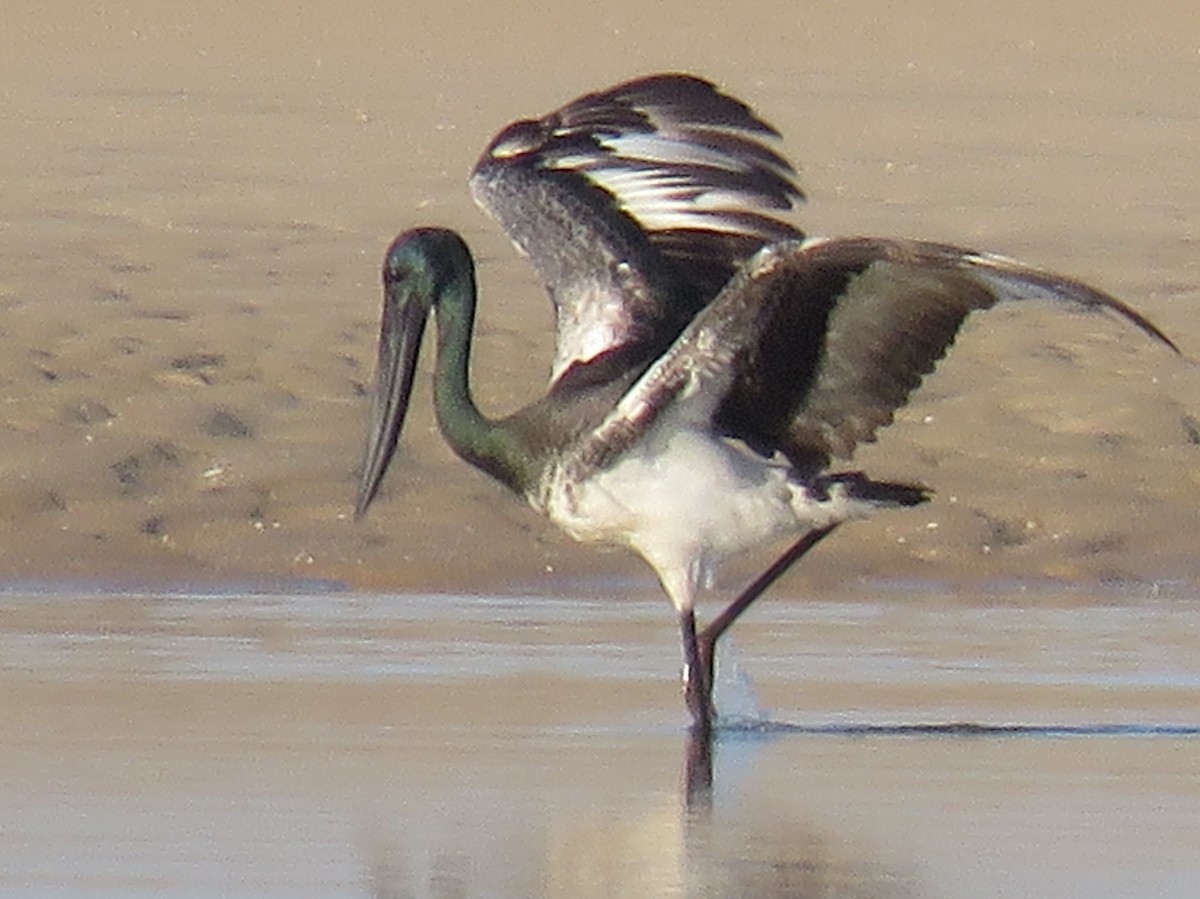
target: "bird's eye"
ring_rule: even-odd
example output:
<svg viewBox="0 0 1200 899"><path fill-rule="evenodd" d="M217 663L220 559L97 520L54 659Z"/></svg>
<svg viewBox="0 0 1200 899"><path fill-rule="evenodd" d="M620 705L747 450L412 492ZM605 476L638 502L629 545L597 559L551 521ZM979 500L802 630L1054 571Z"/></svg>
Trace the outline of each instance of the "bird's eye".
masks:
<svg viewBox="0 0 1200 899"><path fill-rule="evenodd" d="M413 276L414 270L411 265L406 262L400 262L390 261L386 269L386 279L390 282L398 282L407 280Z"/></svg>

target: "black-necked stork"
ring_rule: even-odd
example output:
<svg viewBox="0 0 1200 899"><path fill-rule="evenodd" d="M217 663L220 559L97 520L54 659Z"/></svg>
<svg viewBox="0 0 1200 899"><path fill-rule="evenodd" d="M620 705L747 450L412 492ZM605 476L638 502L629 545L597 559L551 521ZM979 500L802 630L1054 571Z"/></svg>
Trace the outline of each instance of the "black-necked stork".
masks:
<svg viewBox="0 0 1200 899"><path fill-rule="evenodd" d="M781 217L803 199L792 165L765 142L778 133L741 102L695 76L667 74L645 77L578 99L542 118L511 123L487 147L469 179L475 198L501 225L544 280L557 314L556 353L547 395L506 418L485 418L472 399L468 373L476 298L474 262L462 238L447 229L421 228L400 235L387 252L383 270L384 300L372 421L357 502L360 517L373 499L395 449L407 411L424 324L432 311L438 328L433 398L440 430L456 454L508 486L575 539L630 547L653 567L678 614L684 653L684 692L697 732L708 733L715 718L711 697L716 640L773 580L840 523L887 507L915 505L928 499L922 486L880 482L829 467L885 427L949 347L967 314L1006 300L1045 299L1115 312L1176 351L1171 339L1137 311L1091 286L999 256L936 243L880 238L807 239ZM693 600L725 557L787 536L796 543L706 628L697 630Z"/></svg>

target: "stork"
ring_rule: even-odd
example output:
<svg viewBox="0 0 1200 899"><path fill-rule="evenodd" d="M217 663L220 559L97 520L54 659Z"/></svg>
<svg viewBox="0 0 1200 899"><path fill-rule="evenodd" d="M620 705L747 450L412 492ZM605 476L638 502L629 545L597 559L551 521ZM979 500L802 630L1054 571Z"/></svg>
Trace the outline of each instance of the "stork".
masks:
<svg viewBox="0 0 1200 899"><path fill-rule="evenodd" d="M356 506L360 518L373 500L394 453L408 409L425 322L433 313L438 336L432 393L439 430L456 454L502 483L578 541L629 547L654 569L677 614L682 643L684 696L697 734L709 735L717 716L711 699L717 640L772 582L845 520L865 518L881 508L914 506L930 498L923 485L883 482L834 466L885 427L947 351L968 314L1008 300L1044 300L1115 313L1178 353L1176 345L1142 314L1102 290L1001 256L938 243L874 237L807 238L783 217L803 199L793 166L768 143L779 134L744 103L690 74L647 76L577 99L541 118L509 124L488 145L469 178L474 197L501 225L544 282L557 312L556 347L547 394L505 418L487 418L472 399L469 370L477 292L473 256L456 232L421 227L396 237L383 264L384 298L372 416ZM787 538L793 541L784 554L704 628L697 627L694 600L726 557Z"/></svg>

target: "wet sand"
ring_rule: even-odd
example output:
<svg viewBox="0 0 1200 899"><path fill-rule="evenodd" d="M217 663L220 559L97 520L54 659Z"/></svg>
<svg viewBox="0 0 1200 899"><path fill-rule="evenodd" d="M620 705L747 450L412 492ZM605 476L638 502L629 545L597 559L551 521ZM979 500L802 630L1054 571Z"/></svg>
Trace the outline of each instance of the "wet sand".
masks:
<svg viewBox="0 0 1200 899"><path fill-rule="evenodd" d="M576 94L651 70L694 70L748 100L781 130L810 198L797 220L811 233L903 235L971 244L1080 276L1133 303L1200 359L1199 10L1163 0L1140 4L1020 1L965 13L960 4L575 4L486 13L458 0L413 10L391 2L227 5L11 3L0 39L0 379L3 405L0 529L0 896L97 895L630 896L630 881L658 895L954 896L1192 896L1200 879L1198 738L1185 729L1200 724L1196 538L1200 515L1200 369L1112 319L1035 306L997 310L973 321L901 418L853 462L879 478L922 481L938 491L933 504L843 529L738 627L739 656L770 721L806 725L970 722L1084 727L1083 734L972 737L790 732L718 745L714 806L702 815L681 812L682 726L674 626L649 572L628 554L576 547L445 449L420 386L401 458L367 521L350 520L373 366L381 255L395 232L419 223L459 228L478 255L483 296L474 380L483 407L504 412L544 390L551 349L549 302L501 233L471 205L464 179L481 147L508 120L544 112ZM731 588L764 562L732 565L722 584ZM1136 726L1120 737L1086 729L1107 722Z"/></svg>

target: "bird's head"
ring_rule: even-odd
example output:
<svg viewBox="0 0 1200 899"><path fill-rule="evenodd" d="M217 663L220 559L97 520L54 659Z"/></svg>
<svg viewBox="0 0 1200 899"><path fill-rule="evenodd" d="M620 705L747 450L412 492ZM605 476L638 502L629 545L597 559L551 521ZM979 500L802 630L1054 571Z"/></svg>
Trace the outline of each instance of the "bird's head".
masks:
<svg viewBox="0 0 1200 899"><path fill-rule="evenodd" d="M407 414L424 328L432 309L442 318L470 317L474 292L473 267L468 249L460 237L452 231L438 228L419 228L398 235L386 253L382 272L384 294L371 425L356 506L356 516L361 518L374 497L394 452Z"/></svg>
<svg viewBox="0 0 1200 899"><path fill-rule="evenodd" d="M419 309L424 316L459 278L472 269L468 248L455 232L440 228L419 228L402 233L393 241L386 254L382 272L386 303L393 302L409 315L416 315L407 309Z"/></svg>

